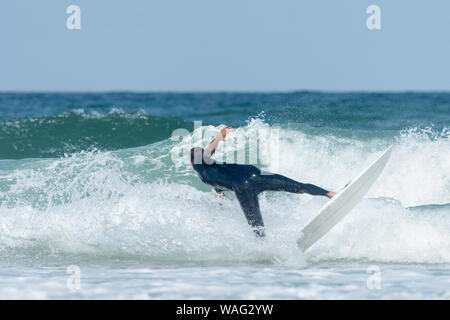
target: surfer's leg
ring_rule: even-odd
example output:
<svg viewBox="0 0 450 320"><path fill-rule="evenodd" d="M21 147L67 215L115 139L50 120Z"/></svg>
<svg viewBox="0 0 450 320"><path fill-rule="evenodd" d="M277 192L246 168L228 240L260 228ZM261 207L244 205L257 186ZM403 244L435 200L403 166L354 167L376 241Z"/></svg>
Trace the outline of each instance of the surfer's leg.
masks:
<svg viewBox="0 0 450 320"><path fill-rule="evenodd" d="M264 228L264 224L259 205L258 195L254 187L250 181L244 181L246 182L236 184L232 187L248 222L252 226L257 237L263 237L265 236L263 228Z"/></svg>
<svg viewBox="0 0 450 320"><path fill-rule="evenodd" d="M282 191L294 193L306 193L311 195L324 196L328 195L329 191L317 186L312 184L302 183L299 182L279 174L265 174L261 175L257 175L252 177L253 182L258 192L269 191Z"/></svg>

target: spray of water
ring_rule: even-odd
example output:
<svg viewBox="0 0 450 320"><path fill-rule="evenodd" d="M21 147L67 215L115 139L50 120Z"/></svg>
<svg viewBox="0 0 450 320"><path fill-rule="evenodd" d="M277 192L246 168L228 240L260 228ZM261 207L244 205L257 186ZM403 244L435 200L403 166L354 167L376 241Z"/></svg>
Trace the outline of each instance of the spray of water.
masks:
<svg viewBox="0 0 450 320"><path fill-rule="evenodd" d="M448 131L437 133L423 129L411 129L386 137L341 136L287 127L279 127L279 165L274 168L274 154L264 142L258 148L258 164L265 170L279 172L299 181L312 183L337 191L393 142L395 148L389 164L367 196L355 210L304 256L296 247L295 242L300 230L326 202L325 198L279 193L264 193L260 197L262 211L267 228L267 239L260 241L255 239L233 194L220 200L209 187L202 184L189 165L186 157L171 158L173 152L180 154L192 145L193 132L180 141L168 139L143 147L107 152L94 151L77 153L63 158L2 162L0 166L0 251L11 258L27 256L60 256L78 254L95 257L102 256L144 258L154 262L172 262L248 264L267 263L302 265L306 263L334 260L363 260L405 263L450 263L450 142ZM274 129L258 117L230 134L229 141L238 136L266 133ZM230 146L218 149L216 157L221 158Z"/></svg>

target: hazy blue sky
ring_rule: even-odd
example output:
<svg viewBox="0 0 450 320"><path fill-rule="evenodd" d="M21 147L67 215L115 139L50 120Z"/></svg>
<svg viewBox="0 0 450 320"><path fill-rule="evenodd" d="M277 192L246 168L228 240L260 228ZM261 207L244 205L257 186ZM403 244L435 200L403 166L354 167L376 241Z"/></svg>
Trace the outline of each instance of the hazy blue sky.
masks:
<svg viewBox="0 0 450 320"><path fill-rule="evenodd" d="M111 1L105 0L2 0L0 4L0 90L151 90L201 91L222 90L292 90L307 89L330 90L450 90L450 0L420 1L394 0L329 0L325 1L281 0L144 0ZM373 3L381 7L381 30L371 31L366 28L366 8ZM66 25L66 9L71 3L81 6L81 30L67 30Z"/></svg>

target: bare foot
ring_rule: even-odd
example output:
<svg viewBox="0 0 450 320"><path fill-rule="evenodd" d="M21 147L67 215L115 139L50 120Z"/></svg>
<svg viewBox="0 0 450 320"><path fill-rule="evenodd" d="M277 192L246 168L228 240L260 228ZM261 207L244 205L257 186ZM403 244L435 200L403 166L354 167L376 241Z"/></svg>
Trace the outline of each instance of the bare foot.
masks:
<svg viewBox="0 0 450 320"><path fill-rule="evenodd" d="M336 194L337 193L331 191L327 193L327 196L330 198L334 197Z"/></svg>

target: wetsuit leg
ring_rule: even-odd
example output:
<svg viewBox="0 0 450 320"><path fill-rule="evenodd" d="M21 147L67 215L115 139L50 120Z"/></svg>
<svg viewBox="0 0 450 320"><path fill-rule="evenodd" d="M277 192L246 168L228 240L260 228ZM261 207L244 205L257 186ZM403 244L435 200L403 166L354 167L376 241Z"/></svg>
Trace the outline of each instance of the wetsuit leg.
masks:
<svg viewBox="0 0 450 320"><path fill-rule="evenodd" d="M233 189L248 222L254 229L255 234L259 237L263 237L265 236L263 228L264 224L262 216L260 210L258 198L258 194L256 191L252 182L248 180L244 181L233 185Z"/></svg>
<svg viewBox="0 0 450 320"><path fill-rule="evenodd" d="M306 193L312 195L327 196L328 191L317 186L312 184L307 184L298 182L294 180L278 174L268 174L266 175L256 175L251 177L251 179L257 192L257 193L265 191L282 191L294 193Z"/></svg>

